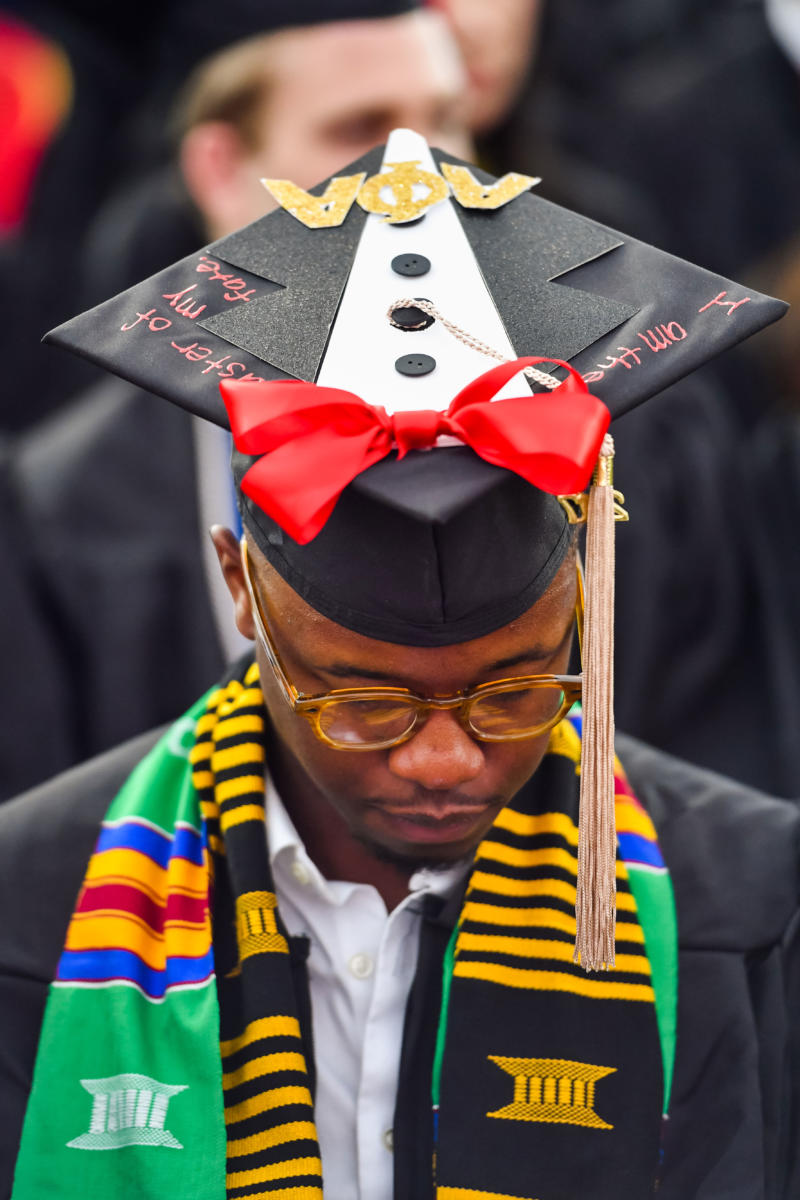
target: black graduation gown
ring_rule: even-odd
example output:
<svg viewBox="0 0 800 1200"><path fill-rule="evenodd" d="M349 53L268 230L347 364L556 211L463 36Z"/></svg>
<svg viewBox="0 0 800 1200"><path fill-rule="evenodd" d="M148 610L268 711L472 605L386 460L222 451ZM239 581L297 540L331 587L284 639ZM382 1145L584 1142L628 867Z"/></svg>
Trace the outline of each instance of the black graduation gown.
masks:
<svg viewBox="0 0 800 1200"><path fill-rule="evenodd" d="M14 450L17 499L42 609L42 623L58 652L62 688L67 698L49 718L49 739L57 742L56 762L49 761L23 786L28 786L157 725L174 719L220 676L224 663L199 547L209 533L200 527L192 420L188 414L128 384L108 379L79 401L20 440ZM37 763L41 727L27 698L22 704L21 735L9 753L28 763ZM25 663L16 663L13 648L5 669L25 678ZM47 673L37 681L46 690Z"/></svg>
<svg viewBox="0 0 800 1200"><path fill-rule="evenodd" d="M69 711L69 695L57 637L44 611L36 582L35 555L10 475L13 456L11 441L0 440L0 577L2 589L0 632L0 667L3 671L4 699L0 729L0 799L18 794L64 768L69 759L69 747L64 724L64 714Z"/></svg>
<svg viewBox="0 0 800 1200"><path fill-rule="evenodd" d="M796 807L689 766L620 735L617 748L635 791L654 819L676 892L680 948L679 1025L672 1107L659 1200L795 1200L800 1193L800 925L798 898L800 815ZM156 739L149 733L0 808L0 1200L8 1198L45 1000L99 823L119 785ZM408 1011L395 1126L396 1200L422 1200L429 1163L429 1077L437 1008L435 1000L446 933L441 914L423 923L418 967Z"/></svg>
<svg viewBox="0 0 800 1200"><path fill-rule="evenodd" d="M763 3L697 5L690 0L662 0L643 6L635 0L615 0L604 6L602 22L592 0L565 0L550 7L539 71L513 119L531 144L531 125L536 121L584 164L624 180L643 194L667 240L658 242L670 251L736 278L766 254L773 253L797 232L797 192L800 181L800 106L795 68L778 45L767 24ZM513 160L517 170L526 170L523 142ZM649 238L653 226L637 235Z"/></svg>
<svg viewBox="0 0 800 1200"><path fill-rule="evenodd" d="M800 798L800 642L795 601L797 573L796 530L800 492L800 440L787 429L743 441L732 416L696 376L675 386L612 425L616 444L615 483L624 493L631 522L616 525L616 718L620 728L676 756L782 797Z"/></svg>

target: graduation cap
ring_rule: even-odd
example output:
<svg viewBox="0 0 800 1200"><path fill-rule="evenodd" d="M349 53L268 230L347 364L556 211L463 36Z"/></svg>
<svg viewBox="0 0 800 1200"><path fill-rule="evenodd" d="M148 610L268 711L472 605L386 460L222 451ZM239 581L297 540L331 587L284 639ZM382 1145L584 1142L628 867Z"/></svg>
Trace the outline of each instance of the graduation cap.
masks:
<svg viewBox="0 0 800 1200"><path fill-rule="evenodd" d="M104 0L6 0L2 8L18 14L38 28L81 32L104 45L133 70L146 73L149 91L162 98L176 94L194 68L210 57L243 40L284 29L317 24L395 16L419 8L424 0L268 0L226 0L223 21L217 0L141 0L136 5L112 6Z"/></svg>
<svg viewBox="0 0 800 1200"><path fill-rule="evenodd" d="M233 467L245 525L272 567L316 610L345 627L381 640L417 646L446 646L490 633L521 615L546 591L572 543L571 524L589 511L581 826L599 810L605 848L601 861L581 836L578 915L580 959L588 968L614 959L613 720L610 694L614 500L607 423L659 392L723 350L781 316L787 306L540 199L528 190L537 180L513 174L498 180L428 145L413 131L397 130L379 147L308 193L283 180L268 183L282 207L51 332L47 338L211 421L234 429Z"/></svg>

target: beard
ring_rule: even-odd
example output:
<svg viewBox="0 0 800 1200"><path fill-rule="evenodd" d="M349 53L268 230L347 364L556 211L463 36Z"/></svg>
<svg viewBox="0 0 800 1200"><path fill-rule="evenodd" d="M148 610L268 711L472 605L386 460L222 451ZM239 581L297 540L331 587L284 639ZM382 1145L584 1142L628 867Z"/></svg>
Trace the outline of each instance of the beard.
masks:
<svg viewBox="0 0 800 1200"><path fill-rule="evenodd" d="M474 850L449 858L440 854L411 854L389 848L360 833L353 833L354 839L368 851L376 860L391 866L406 874L411 875L421 870L446 872L459 864L467 865L473 857Z"/></svg>

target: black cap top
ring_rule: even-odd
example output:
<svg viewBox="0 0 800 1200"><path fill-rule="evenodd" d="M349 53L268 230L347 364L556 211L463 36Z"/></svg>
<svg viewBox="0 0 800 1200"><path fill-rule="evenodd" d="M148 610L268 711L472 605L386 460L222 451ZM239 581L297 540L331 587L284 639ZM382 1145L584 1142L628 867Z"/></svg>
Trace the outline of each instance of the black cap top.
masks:
<svg viewBox="0 0 800 1200"><path fill-rule="evenodd" d="M155 67L160 77L182 80L192 68L221 50L253 36L268 34L286 28L354 20L369 20L395 16L419 8L423 0L268 0L226 0L222 10L218 0L172 0L153 27L157 34Z"/></svg>
<svg viewBox="0 0 800 1200"><path fill-rule="evenodd" d="M338 225L329 225L331 202L278 210L51 332L47 338L220 425L228 422L218 389L221 379L299 379L347 390L388 411L444 409L465 385L495 363L475 346L475 338L505 358L538 355L568 360L615 417L638 405L719 353L782 315L786 305L592 222L526 192L531 179L504 177L492 194L493 177L428 148L418 135L403 130L342 172L354 202L340 201ZM439 445L398 458L393 452L348 485L320 534L301 546L244 496L243 517L263 552L294 589L325 616L367 635L403 644L444 645L484 635L514 619L534 603L552 579L570 543L565 514L556 500L462 446ZM439 315L428 327L409 331L392 325L386 314L393 301L421 296L420 279L402 279L394 265L401 254L428 260L423 291ZM398 372L400 357L432 358L433 368L419 375ZM254 460L235 453L234 470L238 482ZM499 396L528 394L519 376Z"/></svg>

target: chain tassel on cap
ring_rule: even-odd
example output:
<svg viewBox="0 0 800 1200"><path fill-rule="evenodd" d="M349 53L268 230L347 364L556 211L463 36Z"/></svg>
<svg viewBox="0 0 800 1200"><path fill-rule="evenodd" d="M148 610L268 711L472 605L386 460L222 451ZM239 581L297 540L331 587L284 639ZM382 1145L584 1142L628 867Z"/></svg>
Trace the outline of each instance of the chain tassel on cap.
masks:
<svg viewBox="0 0 800 1200"><path fill-rule="evenodd" d="M614 542L613 437L605 435L589 496L586 543L586 594L584 640L584 680L575 953L573 958L587 970L603 970L615 964L616 885L616 831L615 826L613 679Z"/></svg>

